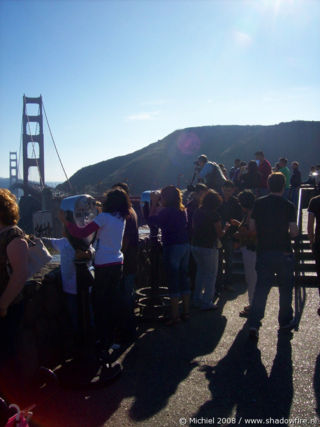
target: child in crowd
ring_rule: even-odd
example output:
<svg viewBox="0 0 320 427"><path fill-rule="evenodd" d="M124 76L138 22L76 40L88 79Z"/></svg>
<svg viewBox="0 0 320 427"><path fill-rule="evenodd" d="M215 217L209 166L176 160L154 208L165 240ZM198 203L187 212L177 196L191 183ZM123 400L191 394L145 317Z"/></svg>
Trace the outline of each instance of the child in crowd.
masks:
<svg viewBox="0 0 320 427"><path fill-rule="evenodd" d="M61 271L62 287L66 304L74 329L78 332L78 322L77 279L75 263L75 260L81 260L90 264L94 254L94 250L91 244L87 250L76 249L75 240L65 229L63 238L50 238L42 237L42 240L45 245L51 247L60 253L61 259Z"/></svg>

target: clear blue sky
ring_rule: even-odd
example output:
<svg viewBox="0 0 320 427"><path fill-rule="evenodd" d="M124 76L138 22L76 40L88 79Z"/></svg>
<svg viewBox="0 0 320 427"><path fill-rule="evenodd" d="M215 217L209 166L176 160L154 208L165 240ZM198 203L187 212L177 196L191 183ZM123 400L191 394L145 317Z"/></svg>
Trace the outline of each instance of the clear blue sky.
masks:
<svg viewBox="0 0 320 427"><path fill-rule="evenodd" d="M22 96L42 96L56 143L69 176L84 166L134 151L162 138L176 129L193 126L221 124L270 124L294 120L320 120L320 0L235 0L191 1L149 0L52 1L0 0L0 177L8 176L9 151L19 151L21 128ZM45 126L46 180L65 180L48 132Z"/></svg>

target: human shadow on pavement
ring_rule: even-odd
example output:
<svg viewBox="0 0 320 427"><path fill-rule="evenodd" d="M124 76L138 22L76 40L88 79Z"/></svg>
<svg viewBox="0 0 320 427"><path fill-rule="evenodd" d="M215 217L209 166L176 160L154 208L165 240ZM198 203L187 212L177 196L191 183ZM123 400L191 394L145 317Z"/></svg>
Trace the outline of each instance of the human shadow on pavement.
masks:
<svg viewBox="0 0 320 427"><path fill-rule="evenodd" d="M130 417L136 421L147 419L158 412L167 405L168 400L176 391L179 384L188 377L190 372L200 364L195 359L213 352L223 335L227 321L224 317L215 312L203 312L193 316L189 322L180 324L173 328L162 328L142 338L127 356L124 362L124 368L135 366L136 370L135 374L136 380L133 393L135 400L130 410Z"/></svg>
<svg viewBox="0 0 320 427"><path fill-rule="evenodd" d="M230 418L233 414L234 407L237 406L236 415L237 423L241 424L243 419L265 419L270 417L279 419L283 417L288 418L292 402L293 392L291 346L290 340L293 334L279 334L278 338L277 351L269 378L261 359L261 354L255 343L248 339L248 328L246 324L236 338L227 355L214 367L208 366L204 367L209 384L209 388L213 398L202 406L193 418L214 418L219 421L218 418Z"/></svg>
<svg viewBox="0 0 320 427"><path fill-rule="evenodd" d="M316 411L318 416L320 417L320 353L317 358L316 363L313 381L315 395L317 404Z"/></svg>
<svg viewBox="0 0 320 427"><path fill-rule="evenodd" d="M176 391L180 383L188 377L193 369L197 368L200 362L195 359L213 352L223 335L227 321L224 317L213 311L196 313L188 322L182 322L172 327L168 327L157 324L144 324L140 327L139 338L127 351L122 360L123 372L120 378L112 383L104 389L96 390L69 390L61 389L51 400L46 403L46 407L38 408L35 415L36 424L57 427L63 425L70 427L82 425L93 427L100 426L108 421L117 425L126 425L131 417L132 422L144 420L155 415L167 405L169 399ZM123 405L127 406L125 411L115 412ZM127 398L134 400L128 403Z"/></svg>

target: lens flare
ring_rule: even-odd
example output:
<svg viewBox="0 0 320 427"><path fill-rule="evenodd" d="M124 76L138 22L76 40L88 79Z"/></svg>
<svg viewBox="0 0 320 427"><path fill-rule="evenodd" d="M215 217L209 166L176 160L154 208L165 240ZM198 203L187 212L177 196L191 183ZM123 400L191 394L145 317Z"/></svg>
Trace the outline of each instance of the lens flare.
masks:
<svg viewBox="0 0 320 427"><path fill-rule="evenodd" d="M177 142L177 146L180 151L181 152L186 155L193 155L198 152L201 144L199 137L193 132L184 132L179 135Z"/></svg>

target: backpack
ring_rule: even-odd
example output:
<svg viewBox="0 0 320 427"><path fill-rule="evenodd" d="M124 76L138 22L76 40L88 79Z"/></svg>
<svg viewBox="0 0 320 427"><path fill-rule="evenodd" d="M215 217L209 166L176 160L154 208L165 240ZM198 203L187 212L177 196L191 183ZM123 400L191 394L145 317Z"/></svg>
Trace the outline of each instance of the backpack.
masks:
<svg viewBox="0 0 320 427"><path fill-rule="evenodd" d="M210 172L206 175L206 182L207 186L219 192L221 191L221 188L223 184L226 180L221 169L217 163L213 162L207 162L210 164L211 168Z"/></svg>
<svg viewBox="0 0 320 427"><path fill-rule="evenodd" d="M12 269L9 262L7 254L7 247L11 241L18 237L25 239L28 245L28 280L36 273L41 270L42 267L50 261L52 257L39 238L35 238L34 236L27 236L18 226L12 226L4 229L0 232L0 295L2 294L6 287L12 273Z"/></svg>

